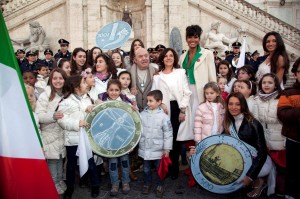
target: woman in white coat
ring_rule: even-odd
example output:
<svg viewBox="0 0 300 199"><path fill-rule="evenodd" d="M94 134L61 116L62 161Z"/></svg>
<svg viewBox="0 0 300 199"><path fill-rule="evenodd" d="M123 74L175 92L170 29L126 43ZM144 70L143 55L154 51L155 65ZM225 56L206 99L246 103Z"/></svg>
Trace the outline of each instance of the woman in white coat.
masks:
<svg viewBox="0 0 300 199"><path fill-rule="evenodd" d="M203 89L205 84L211 81L216 81L216 71L214 61L214 56L212 51L205 49L199 45L200 41L200 37L202 33L201 27L197 25L191 25L186 28L186 39L189 49L189 50L184 53L180 58L179 62L180 66L186 70L187 75L190 88L192 92L191 101L191 106L193 111L192 115L193 119L196 111L199 104L204 101L204 93Z"/></svg>
<svg viewBox="0 0 300 199"><path fill-rule="evenodd" d="M49 85L45 89L40 95L37 102L36 107L36 113L39 119L45 157L47 160L48 167L56 187L58 194L63 194L66 189L66 186L63 180L63 159L66 155L66 150L64 144L64 138L63 129L58 125L57 120L62 118L64 116L63 113L56 110L60 101L62 100L64 92L64 84L67 78L67 74L63 70L59 68L52 69L49 79Z"/></svg>
<svg viewBox="0 0 300 199"><path fill-rule="evenodd" d="M190 101L190 97L192 93L189 88L188 82L185 73L184 69L179 68L178 61L178 56L176 52L171 48L167 48L160 54L159 59L160 66L158 75L154 75L153 79L152 90L160 90L163 94L163 103L166 105L173 129L173 148L170 152L170 157L172 161L172 166L169 171L172 179L177 179L179 172L179 164L178 160L181 151L182 141L190 140L193 139L192 124Z"/></svg>

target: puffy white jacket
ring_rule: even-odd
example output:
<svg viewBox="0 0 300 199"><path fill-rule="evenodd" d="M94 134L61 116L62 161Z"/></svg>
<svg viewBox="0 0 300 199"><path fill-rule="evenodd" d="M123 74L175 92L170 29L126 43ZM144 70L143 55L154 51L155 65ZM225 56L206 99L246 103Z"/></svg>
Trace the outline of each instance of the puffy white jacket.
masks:
<svg viewBox="0 0 300 199"><path fill-rule="evenodd" d="M138 155L145 160L152 160L161 159L163 154L164 150L171 150L173 141L173 131L171 123L168 115L166 115L160 107L156 110L152 111L146 107L141 113L142 123L143 127L143 131L139 143Z"/></svg>
<svg viewBox="0 0 300 199"><path fill-rule="evenodd" d="M271 150L281 150L285 149L285 137L281 135L282 125L280 121L278 120L277 115L277 109L278 99L274 99L274 98L267 101L262 101L257 95L254 99L254 105L253 112L252 112L255 118L258 119L263 126L267 147Z"/></svg>
<svg viewBox="0 0 300 199"><path fill-rule="evenodd" d="M43 76L39 75L37 75L37 82L35 84L35 88L37 89L38 93L39 96L45 89L47 86L49 77L45 78Z"/></svg>
<svg viewBox="0 0 300 199"><path fill-rule="evenodd" d="M49 102L49 97L51 92L51 88L47 85L44 92L40 94L40 95L37 102L36 109L36 113L38 116L40 124L41 133L42 141L43 141L45 157L48 159L59 159L61 154L61 156L65 158L66 152L64 145L64 138L63 129L58 125L57 121L53 119L53 115L56 109L61 98L58 94L56 94L53 100Z"/></svg>
<svg viewBox="0 0 300 199"><path fill-rule="evenodd" d="M65 141L65 146L73 146L78 145L79 141L80 128L79 125L80 120L84 120L86 115L85 111L88 106L92 104L91 99L86 95L81 96L83 97L74 96L76 95L72 94L66 99L65 99L60 103L58 111L59 111L63 112L64 116L63 118L58 120L58 124L64 129Z"/></svg>
<svg viewBox="0 0 300 199"><path fill-rule="evenodd" d="M254 105L254 96L252 95L250 96L246 99L248 107L250 112L253 113Z"/></svg>
<svg viewBox="0 0 300 199"><path fill-rule="evenodd" d="M107 88L107 85L109 81L112 77L112 75L110 75L110 77L105 81L100 80L99 78L95 76L95 85L91 90L89 93L94 100L98 99L98 95L101 93L106 92Z"/></svg>

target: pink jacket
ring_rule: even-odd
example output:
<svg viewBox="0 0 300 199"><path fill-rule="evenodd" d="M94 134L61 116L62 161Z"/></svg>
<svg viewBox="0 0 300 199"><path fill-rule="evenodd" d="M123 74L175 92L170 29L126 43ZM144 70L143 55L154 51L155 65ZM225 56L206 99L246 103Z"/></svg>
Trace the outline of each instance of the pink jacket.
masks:
<svg viewBox="0 0 300 199"><path fill-rule="evenodd" d="M199 105L195 115L194 136L194 138L195 142L199 142L203 140L205 138L212 135L211 133L213 126L214 121L214 117L217 117L218 126L218 130L216 131L220 134L223 130L223 122L225 111L222 104L221 103L217 103L217 108L216 115L214 115L213 109L211 104L207 100L206 102Z"/></svg>

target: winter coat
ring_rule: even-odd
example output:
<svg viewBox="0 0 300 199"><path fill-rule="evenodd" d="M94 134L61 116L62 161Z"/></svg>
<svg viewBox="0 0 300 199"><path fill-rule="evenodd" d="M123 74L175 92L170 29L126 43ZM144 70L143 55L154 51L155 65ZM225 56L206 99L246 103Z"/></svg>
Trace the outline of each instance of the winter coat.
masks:
<svg viewBox="0 0 300 199"><path fill-rule="evenodd" d="M141 113L142 123L143 129L141 137L139 143L138 155L145 160L152 160L161 159L163 154L164 150L171 150L173 141L173 131L171 123L169 118L160 107L153 111L146 108Z"/></svg>
<svg viewBox="0 0 300 199"><path fill-rule="evenodd" d="M252 113L253 113L254 105L254 96L252 95L250 96L246 99L249 111Z"/></svg>
<svg viewBox="0 0 300 199"><path fill-rule="evenodd" d="M49 102L49 97L51 93L51 89L50 86L47 86L44 92L40 94L40 95L37 101L36 109L36 113L38 116L40 124L41 134L42 139L44 148L44 152L46 159L59 159L61 154L61 156L65 158L66 152L64 145L64 138L63 129L59 126L57 122L53 117L53 115L59 103L62 98L57 93L55 96L53 100Z"/></svg>
<svg viewBox="0 0 300 199"><path fill-rule="evenodd" d="M252 160L252 164L248 171L247 170L246 176L249 176L252 180L256 179L264 164L267 158L267 149L263 128L261 124L258 120L254 119L253 120L252 122L246 121L248 120L244 117L240 127L237 133L240 140L241 140L254 147L257 151L257 156ZM232 121L234 125L235 128L235 126L234 121Z"/></svg>
<svg viewBox="0 0 300 199"><path fill-rule="evenodd" d="M277 116L277 111L278 99L273 98L267 101L262 101L257 95L254 99L254 105L253 112L252 112L255 118L259 120L262 125L264 129L264 133L266 141L267 147L271 150L281 150L285 149L285 137L281 135L282 125Z"/></svg>
<svg viewBox="0 0 300 199"><path fill-rule="evenodd" d="M170 103L169 94L172 93L172 94L175 98L178 104L179 108L186 108L186 112L185 113L186 115L185 120L180 123L176 140L179 141L192 140L194 136L193 135L192 123L193 123L191 107L190 106L190 97L192 93L189 87L186 75L184 69L176 69L174 68L172 73L176 77L174 77L176 80L176 84L175 89L170 89L166 80L162 74L162 72L159 73L159 75L154 75L153 80L153 82L151 90L156 90L156 89L160 90L163 94L163 103L167 106L169 113L169 117L172 110L170 110Z"/></svg>
<svg viewBox="0 0 300 199"><path fill-rule="evenodd" d="M207 137L212 135L212 130L214 123L214 118L217 117L217 123L218 128L217 133L221 134L223 131L223 122L224 118L225 110L222 104L221 103L217 103L217 107L216 114L215 116L214 113L212 106L210 102L206 101L206 102L199 105L197 110L195 116L194 138L195 142L199 142L206 138Z"/></svg>
<svg viewBox="0 0 300 199"><path fill-rule="evenodd" d="M93 87L92 88L89 93L92 99L94 100L98 99L98 95L101 93L106 92L107 88L107 85L110 79L112 79L112 75L110 75L110 76L107 80L103 81L99 79L99 78L95 76L95 86Z"/></svg>
<svg viewBox="0 0 300 199"><path fill-rule="evenodd" d="M277 115L280 121L283 123L282 134L283 135L290 139L295 141L300 142L300 89L300 83L296 82L293 86L292 88L289 88L284 91L281 95L279 101L277 109Z"/></svg>
<svg viewBox="0 0 300 199"><path fill-rule="evenodd" d="M199 103L204 101L204 91L203 89L205 84L211 81L217 82L216 81L216 71L214 61L214 57L212 51L201 47L201 50L202 51L198 52L202 54L199 59L195 62L194 69L194 75L196 83L197 93ZM181 55L179 62L179 63L182 68L182 65L186 56L188 51L185 52L185 53Z"/></svg>
<svg viewBox="0 0 300 199"><path fill-rule="evenodd" d="M59 111L63 112L64 116L63 118L58 120L58 124L64 129L65 141L65 146L74 146L78 145L79 142L80 126L79 127L80 120L84 120L86 116L86 112L85 111L88 106L93 104L92 103L91 98L90 99L87 95L83 95L80 100L73 94L71 94L68 98L63 100L59 105L59 107L58 111Z"/></svg>

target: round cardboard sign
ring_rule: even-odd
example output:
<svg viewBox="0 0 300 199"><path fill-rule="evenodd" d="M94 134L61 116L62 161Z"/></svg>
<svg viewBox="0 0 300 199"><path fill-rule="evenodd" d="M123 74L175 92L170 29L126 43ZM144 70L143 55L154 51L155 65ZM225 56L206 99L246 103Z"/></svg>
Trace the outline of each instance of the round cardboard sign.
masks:
<svg viewBox="0 0 300 199"><path fill-rule="evenodd" d="M243 185L240 181L246 174L252 164L252 159L251 154L249 150L244 143L236 138L230 136L224 135L216 135L205 138L195 147L196 152L191 158L191 167L193 175L198 183L204 188L212 192L221 194L230 193L240 189Z"/></svg>
<svg viewBox="0 0 300 199"><path fill-rule="evenodd" d="M96 35L96 43L98 47L105 51L115 49L120 47L125 44L125 42L129 39L131 31L132 30L130 25L126 22L122 21L115 21L117 22L110 23L101 28L99 32Z"/></svg>
<svg viewBox="0 0 300 199"><path fill-rule="evenodd" d="M90 125L90 127L86 127L86 132L87 132L92 149L95 153L101 156L112 158L113 157L119 157L127 153L135 147L138 143L141 136L142 129L142 125L139 113L135 111L133 111L131 106L124 102L120 101L107 101L95 107L91 113L87 115L85 119Z"/></svg>

